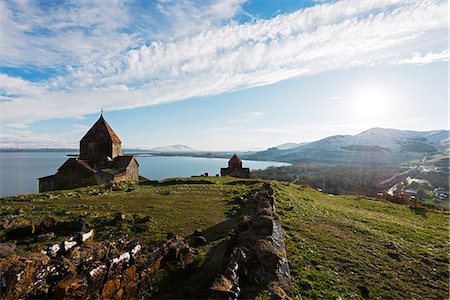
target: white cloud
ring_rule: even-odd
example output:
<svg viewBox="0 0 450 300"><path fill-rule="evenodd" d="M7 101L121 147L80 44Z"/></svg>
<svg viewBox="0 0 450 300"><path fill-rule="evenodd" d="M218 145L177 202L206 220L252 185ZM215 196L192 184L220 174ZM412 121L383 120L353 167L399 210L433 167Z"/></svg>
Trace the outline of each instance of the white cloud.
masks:
<svg viewBox="0 0 450 300"><path fill-rule="evenodd" d="M45 135L39 135L34 133L30 131L22 130L18 130L2 129L0 132L0 148L76 148L79 146L75 143L69 142L63 138L44 134Z"/></svg>
<svg viewBox="0 0 450 300"><path fill-rule="evenodd" d="M0 1L0 63L18 66L48 66L66 71L44 82L36 83L3 74L0 83L2 122L26 124L43 119L78 117L104 109L113 110L152 105L269 84L293 77L337 69L391 63L420 63L445 59L442 55L418 55L414 53L444 53L447 58L447 1L340 1L328 4L322 4L270 19L241 24L233 22L232 17L240 11L241 1L208 1L208 9L204 9L195 2L186 1L160 1L158 7L163 27L157 34L143 32L142 27L135 31L124 31L132 20L125 2L120 1L92 3L90 1L74 2L72 8L57 8L45 13L28 1L22 10L18 4L8 5ZM29 34L43 28L49 28L51 35ZM168 37L161 38L165 25L173 21L174 25L167 28Z"/></svg>
<svg viewBox="0 0 450 300"><path fill-rule="evenodd" d="M447 49L439 53L431 52L430 52L423 55L416 51L412 57L403 59L397 62L399 64L427 64L438 61L448 61L450 57L450 53L449 49Z"/></svg>

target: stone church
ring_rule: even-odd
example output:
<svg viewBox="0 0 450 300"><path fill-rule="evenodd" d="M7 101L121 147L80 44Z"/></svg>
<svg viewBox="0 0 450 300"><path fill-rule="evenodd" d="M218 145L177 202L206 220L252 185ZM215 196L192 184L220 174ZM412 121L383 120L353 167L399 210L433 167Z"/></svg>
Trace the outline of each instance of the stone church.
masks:
<svg viewBox="0 0 450 300"><path fill-rule="evenodd" d="M123 155L120 139L101 115L97 121L80 141L80 153L79 158L69 158L58 170L56 174L50 176L39 178L39 192L66 189L70 189L92 185L107 184L115 182L128 181L139 181L139 176L138 171L139 165L133 155Z"/></svg>
<svg viewBox="0 0 450 300"><path fill-rule="evenodd" d="M243 168L243 165L241 160L235 153L228 162L228 167L226 168L221 168L221 176L229 176L241 178L249 178L250 176L250 169L248 168Z"/></svg>

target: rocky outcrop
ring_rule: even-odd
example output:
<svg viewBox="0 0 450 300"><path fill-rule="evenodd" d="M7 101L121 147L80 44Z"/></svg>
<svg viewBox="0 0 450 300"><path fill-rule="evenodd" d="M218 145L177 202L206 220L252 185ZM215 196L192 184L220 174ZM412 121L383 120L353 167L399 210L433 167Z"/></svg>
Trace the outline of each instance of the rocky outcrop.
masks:
<svg viewBox="0 0 450 300"><path fill-rule="evenodd" d="M286 292L290 286L290 275L280 225L277 218L274 214L274 191L270 184L266 183L253 197L253 208L251 216L242 216L237 228L230 231L228 239L228 256L224 272L216 277L211 288L211 299L228 299L251 298L259 292L264 290L268 292L269 299L291 299Z"/></svg>
<svg viewBox="0 0 450 300"><path fill-rule="evenodd" d="M93 242L93 229L77 234L61 242L50 245L44 250L20 256L14 255L0 261L0 294L3 299L42 298L128 299L137 297L139 286L147 281L160 268L173 261L177 262L181 260L186 265L192 263L197 252L188 245L183 239L173 236L156 247L147 247L134 240L121 239L114 241Z"/></svg>

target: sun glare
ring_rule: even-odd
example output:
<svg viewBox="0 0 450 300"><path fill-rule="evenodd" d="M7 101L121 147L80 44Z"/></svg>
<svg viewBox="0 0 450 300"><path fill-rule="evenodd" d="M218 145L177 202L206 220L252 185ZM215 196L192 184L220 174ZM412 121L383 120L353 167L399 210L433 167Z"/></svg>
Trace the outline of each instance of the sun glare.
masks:
<svg viewBox="0 0 450 300"><path fill-rule="evenodd" d="M362 117L372 119L378 117L382 115L386 112L388 108L389 96L387 92L381 89L374 88L365 88L358 91L352 101L352 107L355 114Z"/></svg>

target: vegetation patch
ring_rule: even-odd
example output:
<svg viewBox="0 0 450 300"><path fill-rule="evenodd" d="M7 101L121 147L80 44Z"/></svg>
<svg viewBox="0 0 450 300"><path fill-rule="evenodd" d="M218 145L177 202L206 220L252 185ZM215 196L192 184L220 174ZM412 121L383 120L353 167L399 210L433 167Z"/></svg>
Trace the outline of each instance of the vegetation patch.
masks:
<svg viewBox="0 0 450 300"><path fill-rule="evenodd" d="M277 209L285 234L285 239L294 288L303 299L373 298L390 299L422 299L426 298L445 299L448 295L448 215L441 212L425 210L425 213L419 213L408 206L379 201L365 197L347 196L329 196L311 189L290 185L276 184Z"/></svg>

